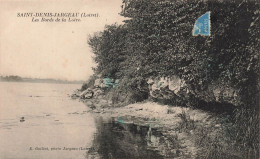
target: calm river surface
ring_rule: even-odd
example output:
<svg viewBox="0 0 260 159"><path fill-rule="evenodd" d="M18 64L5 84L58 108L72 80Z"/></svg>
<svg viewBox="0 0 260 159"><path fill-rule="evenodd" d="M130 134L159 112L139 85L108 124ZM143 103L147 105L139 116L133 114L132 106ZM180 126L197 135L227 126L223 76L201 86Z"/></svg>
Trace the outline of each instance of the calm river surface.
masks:
<svg viewBox="0 0 260 159"><path fill-rule="evenodd" d="M63 159L70 158L75 159L86 158L86 148L90 147L93 139L93 136L96 131L95 121L91 114L86 112L90 109L82 103L76 100L72 100L67 96L77 89L82 86L78 84L58 84L36 83L26 83L4 82L0 82L0 158L3 159L57 159L61 158ZM58 148L56 149L51 151L51 148ZM64 147L69 149L64 150Z"/></svg>
<svg viewBox="0 0 260 159"><path fill-rule="evenodd" d="M58 84L36 83L28 83L0 82L0 159L87 159L85 158L94 159L159 159L164 157L159 155L158 150L165 142L163 136L156 130L148 126L141 126L133 124L121 123L119 119L113 118L104 120L101 116L95 116L87 111L91 110L81 102L77 100L72 100L68 95L82 86L77 84Z"/></svg>

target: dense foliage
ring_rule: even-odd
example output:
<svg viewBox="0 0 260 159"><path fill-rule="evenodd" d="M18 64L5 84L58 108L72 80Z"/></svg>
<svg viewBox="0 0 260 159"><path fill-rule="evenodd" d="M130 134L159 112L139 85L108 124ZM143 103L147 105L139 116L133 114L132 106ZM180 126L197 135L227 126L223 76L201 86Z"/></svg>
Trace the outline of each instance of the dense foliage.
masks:
<svg viewBox="0 0 260 159"><path fill-rule="evenodd" d="M202 1L198 0L190 1L170 1L148 0L124 0L121 14L129 19L122 25L117 25L107 26L103 32L96 34L89 39L89 43L92 48L95 55L95 60L98 64L95 73L114 78L130 80L129 85L124 84L124 88L136 82L143 83L139 78L145 79L152 77L176 75L185 80L190 86L191 90L200 91L207 89L207 85L215 81L223 82L239 89L241 94L247 94L251 97L257 93L256 89L259 73L259 3L252 1ZM207 11L211 11L211 36L207 37L197 36L199 37L192 36L192 29L196 19ZM245 105L253 104L247 102L247 96L244 101Z"/></svg>
<svg viewBox="0 0 260 159"><path fill-rule="evenodd" d="M189 89L195 92L202 92L208 89L208 86L213 83L221 83L229 87L236 88L243 101L239 104L244 108L237 110L234 120L235 125L232 130L237 144L244 148L248 148L250 153L258 149L259 135L259 126L258 122L259 118L259 68L260 30L259 25L260 5L258 1L232 0L221 1L219 0L169 0L165 1L157 0L123 0L122 10L121 15L127 18L124 25L116 25L106 26L103 32L97 33L89 38L89 44L92 48L97 64L97 68L95 68L95 74L120 80L119 86L113 90L113 98L120 102L126 101L133 102L144 100L148 97L148 87L146 83L147 79L153 77L162 77L176 75L185 80L188 85ZM195 20L208 11L211 11L211 36L192 36L192 31Z"/></svg>

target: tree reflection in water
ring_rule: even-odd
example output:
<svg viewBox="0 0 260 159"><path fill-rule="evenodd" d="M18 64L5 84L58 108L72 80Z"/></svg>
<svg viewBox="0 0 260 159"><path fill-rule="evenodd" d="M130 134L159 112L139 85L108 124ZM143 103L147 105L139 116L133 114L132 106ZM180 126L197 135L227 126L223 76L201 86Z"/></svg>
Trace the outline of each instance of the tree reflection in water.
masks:
<svg viewBox="0 0 260 159"><path fill-rule="evenodd" d="M95 159L99 158L110 159L158 159L163 158L158 152L158 148L162 139L162 134L156 130L151 128L147 123L147 126L142 126L131 123L125 123L116 121L114 118L109 121L104 121L102 117L96 119L97 131L94 138L92 146L87 153L87 158L90 159L94 158Z"/></svg>

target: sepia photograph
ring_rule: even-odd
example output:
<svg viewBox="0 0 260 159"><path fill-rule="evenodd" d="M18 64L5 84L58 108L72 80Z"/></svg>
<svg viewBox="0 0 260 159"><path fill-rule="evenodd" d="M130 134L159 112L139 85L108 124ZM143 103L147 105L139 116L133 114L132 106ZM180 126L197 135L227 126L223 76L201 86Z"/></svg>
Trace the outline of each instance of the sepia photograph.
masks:
<svg viewBox="0 0 260 159"><path fill-rule="evenodd" d="M260 159L259 105L260 73L260 1L256 0L14 0L0 0L0 159Z"/></svg>

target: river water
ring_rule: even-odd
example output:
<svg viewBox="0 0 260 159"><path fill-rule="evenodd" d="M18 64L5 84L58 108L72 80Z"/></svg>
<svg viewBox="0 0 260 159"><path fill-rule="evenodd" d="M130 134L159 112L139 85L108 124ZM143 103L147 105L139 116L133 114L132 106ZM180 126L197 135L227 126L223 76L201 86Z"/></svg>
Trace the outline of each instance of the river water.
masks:
<svg viewBox="0 0 260 159"><path fill-rule="evenodd" d="M62 84L32 83L0 82L0 159L79 159L92 158L96 159L101 158L107 159L112 158L118 159L137 158L144 159L155 158L157 159L162 158L157 151L162 139L161 133L146 126L140 126L133 124L119 123L117 119L104 120L101 116L97 116L89 113L89 108L77 100L70 99L69 94L82 86L78 84Z"/></svg>
<svg viewBox="0 0 260 159"><path fill-rule="evenodd" d="M92 142L93 136L96 130L95 122L93 116L85 111L89 110L84 104L75 100L71 100L67 95L82 86L75 84L58 84L36 83L26 83L4 82L0 82L0 159L42 159L77 158L85 158L86 150ZM22 119L24 116L24 122Z"/></svg>

